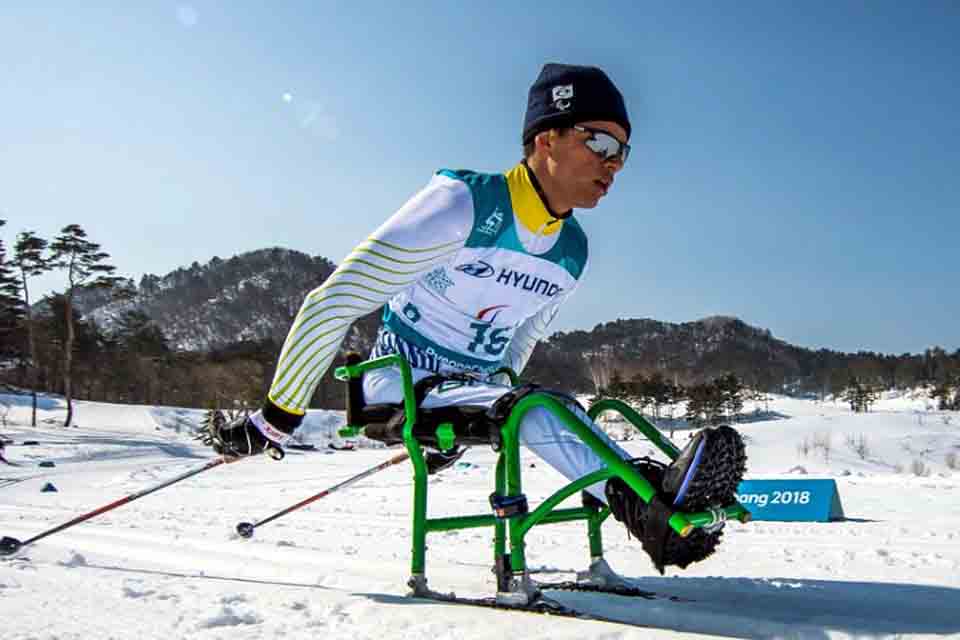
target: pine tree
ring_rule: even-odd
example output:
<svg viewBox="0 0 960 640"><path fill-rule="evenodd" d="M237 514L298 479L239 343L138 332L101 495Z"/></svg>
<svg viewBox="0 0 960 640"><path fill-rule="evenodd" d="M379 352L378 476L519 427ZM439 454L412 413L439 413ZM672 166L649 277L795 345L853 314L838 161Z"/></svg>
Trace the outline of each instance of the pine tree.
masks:
<svg viewBox="0 0 960 640"><path fill-rule="evenodd" d="M686 420L697 427L706 424L717 425L722 421L724 402L724 397L719 385L715 382L699 384L687 388L687 397Z"/></svg>
<svg viewBox="0 0 960 640"><path fill-rule="evenodd" d="M731 373L720 377L713 382L715 384L721 397L722 413L724 412L734 421L738 420L743 407L744 401L743 396L744 392L744 388L738 377Z"/></svg>
<svg viewBox="0 0 960 640"><path fill-rule="evenodd" d="M852 411L857 413L864 412L868 412L873 403L879 398L879 393L869 385L865 384L862 380L857 377L851 377L844 392L842 397L850 406Z"/></svg>
<svg viewBox="0 0 960 640"><path fill-rule="evenodd" d="M661 407L674 403L677 396L677 388L663 376L660 372L656 372L648 379L649 391L654 409L654 417L658 420L661 416Z"/></svg>
<svg viewBox="0 0 960 640"><path fill-rule="evenodd" d="M40 275L51 268L44 255L47 245L46 241L38 237L32 231L25 231L18 235L15 250L13 263L19 272L21 288L26 317L25 322L27 336L29 360L27 368L27 382L32 394L32 405L31 422L32 426L36 427L38 368L39 364L35 336L34 320L29 292L29 278Z"/></svg>
<svg viewBox="0 0 960 640"><path fill-rule="evenodd" d="M862 387L858 379L852 376L848 381L846 388L844 389L842 397L844 401L848 403L852 411L857 412L861 412L861 407Z"/></svg>
<svg viewBox="0 0 960 640"><path fill-rule="evenodd" d="M938 400L938 410L960 410L960 375L954 375L949 377L941 383L934 386L929 393L929 398Z"/></svg>
<svg viewBox="0 0 960 640"><path fill-rule="evenodd" d="M618 399L627 402L629 401L631 395L631 391L627 382L625 382L619 370L614 370L614 371L609 384L606 390L608 397Z"/></svg>
<svg viewBox="0 0 960 640"><path fill-rule="evenodd" d="M116 336L125 351L145 357L157 357L169 353L170 349L166 339L159 327L155 324L147 314L140 310L131 310L122 314L118 321Z"/></svg>
<svg viewBox="0 0 960 640"><path fill-rule="evenodd" d="M64 346L64 364L63 368L65 397L67 406L67 411L64 427L70 427L73 413L72 398L72 367L74 340L73 300L78 290L89 288L113 288L122 279L109 275L115 271L115 267L104 263L110 255L100 251L100 245L87 240L87 234L77 223L65 226L50 246L52 253L51 262L57 267L66 271L68 284L65 294L65 318L67 325L67 334Z"/></svg>
<svg viewBox="0 0 960 640"><path fill-rule="evenodd" d="M13 355L16 351L11 338L18 327L24 315L24 308L19 295L20 285L12 267L7 258L6 250L1 238L0 241L0 338L0 342L3 346L0 355ZM0 228L6 224L6 220L0 220Z"/></svg>

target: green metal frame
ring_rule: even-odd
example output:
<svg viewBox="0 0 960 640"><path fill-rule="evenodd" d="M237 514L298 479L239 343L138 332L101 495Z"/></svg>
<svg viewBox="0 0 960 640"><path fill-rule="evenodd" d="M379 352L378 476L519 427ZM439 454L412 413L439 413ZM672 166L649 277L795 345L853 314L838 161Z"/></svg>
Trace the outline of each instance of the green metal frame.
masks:
<svg viewBox="0 0 960 640"><path fill-rule="evenodd" d="M585 507L557 509L558 505L569 497L598 482L618 476L648 503L656 491L637 470L614 451L555 396L534 392L519 401L501 430L502 444L496 469L495 492L502 496L522 496L522 489L519 438L519 427L526 412L542 406L560 419L564 426L595 452L608 466L568 484L547 498L533 511L503 520L492 514L427 518L427 471L422 448L413 435L417 412L411 368L400 355L391 355L353 365L337 367L334 377L343 381L362 376L365 372L386 367L397 367L401 374L404 391L404 443L414 468L414 494L411 575L423 579L425 572L426 534L433 532L493 526L495 558L509 557L510 570L515 576L525 574L525 536L533 526L582 520L587 522L591 559L603 558L601 525L610 514L609 508ZM592 420L609 411L620 414L672 460L679 456L679 449L651 423L625 403L610 398L595 404L587 413ZM736 503L722 509L723 514L709 512L687 513L676 512L669 518L669 525L680 535L685 537L698 527L708 526L724 518L747 522L751 515L742 505ZM344 433L360 433L364 425L347 425ZM502 369L497 373L506 373L515 385L518 377L510 369ZM506 551L509 532L509 556Z"/></svg>

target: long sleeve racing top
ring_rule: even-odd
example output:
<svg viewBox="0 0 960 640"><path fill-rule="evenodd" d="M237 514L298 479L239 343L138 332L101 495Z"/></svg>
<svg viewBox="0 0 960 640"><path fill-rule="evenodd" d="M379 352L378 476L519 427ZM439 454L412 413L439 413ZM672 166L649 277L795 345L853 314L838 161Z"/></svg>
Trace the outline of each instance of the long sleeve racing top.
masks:
<svg viewBox="0 0 960 640"><path fill-rule="evenodd" d="M554 217L543 202L532 171L523 162L504 174L443 170L347 256L329 278L306 296L282 348L266 407L272 421L297 426L320 379L330 367L352 322L384 305L383 321L372 356L402 353L413 367L441 373L460 372L490 373L505 365L522 372L537 342L544 337L562 302L575 290L587 267L587 238L575 217Z"/></svg>

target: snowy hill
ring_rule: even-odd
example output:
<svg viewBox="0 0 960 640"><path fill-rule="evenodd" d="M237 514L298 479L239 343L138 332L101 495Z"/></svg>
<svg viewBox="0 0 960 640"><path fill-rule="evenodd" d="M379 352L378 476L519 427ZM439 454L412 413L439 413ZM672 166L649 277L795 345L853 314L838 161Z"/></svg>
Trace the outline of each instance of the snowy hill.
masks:
<svg viewBox="0 0 960 640"><path fill-rule="evenodd" d="M143 311L158 324L172 348L191 351L219 348L241 341L272 340L281 343L305 294L323 282L333 271L334 265L323 257L312 257L300 252L278 248L270 248L240 254L225 260L215 257L205 265L195 263L189 267L175 270L164 276L145 275L138 286L133 288L133 299L113 302L101 292L83 292L76 307L102 327L110 330L122 313L134 310Z"/></svg>
<svg viewBox="0 0 960 640"><path fill-rule="evenodd" d="M260 529L250 541L232 533L237 521L262 518L385 460L391 453L382 449L293 451L280 464L263 457L212 470L33 544L0 561L0 610L4 639L106 637L275 638L510 638L569 638L746 637L750 638L933 637L960 635L960 510L956 456L960 451L960 415L929 410L923 397L885 396L869 414L853 414L842 404L775 397L768 411L737 427L747 436L750 477L828 477L837 481L847 520L828 523L731 522L718 554L699 564L660 577L621 525L609 520L603 529L607 560L640 587L678 598L648 601L601 594L554 592L567 606L624 621L620 624L476 609L405 598L409 559L411 482L409 466L394 467ZM0 465L0 534L25 539L96 507L203 464L211 453L189 437L200 411L77 402L77 429L54 426L64 412L60 398L44 398L39 429L27 428L28 406L22 397L0 396L10 407L2 433L15 442L4 453L15 466ZM431 587L464 595L493 593L489 531L477 529L430 535L427 561ZM495 453L475 446L456 467L431 479L431 515L484 513L492 482ZM540 580L568 580L589 561L582 522L538 527L528 537L528 559ZM560 486L558 474L526 453L525 489L534 504ZM324 447L344 418L340 412L311 411L303 440ZM635 455L646 455L651 446L640 439L623 443ZM681 445L688 433L678 430L674 439ZM58 492L39 491L49 481Z"/></svg>

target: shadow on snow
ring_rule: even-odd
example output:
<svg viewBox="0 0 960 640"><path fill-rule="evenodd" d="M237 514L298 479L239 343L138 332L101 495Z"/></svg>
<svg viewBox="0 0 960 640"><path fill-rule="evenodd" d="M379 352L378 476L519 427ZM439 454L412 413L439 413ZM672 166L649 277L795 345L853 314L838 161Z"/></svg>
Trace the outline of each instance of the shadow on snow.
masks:
<svg viewBox="0 0 960 640"><path fill-rule="evenodd" d="M548 597L585 614L621 621L625 624L684 632L757 639L790 637L814 640L825 640L837 632L855 635L937 634L950 635L960 633L960 620L955 613L960 606L960 589L922 585L781 578L759 579L735 578L644 578L632 580L630 584L665 596L653 601L600 593L545 591ZM445 604L425 599L416 599L370 593L362 595L382 604ZM670 601L669 596L689 601ZM505 610L503 615L515 615Z"/></svg>

